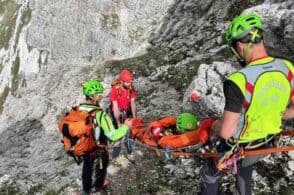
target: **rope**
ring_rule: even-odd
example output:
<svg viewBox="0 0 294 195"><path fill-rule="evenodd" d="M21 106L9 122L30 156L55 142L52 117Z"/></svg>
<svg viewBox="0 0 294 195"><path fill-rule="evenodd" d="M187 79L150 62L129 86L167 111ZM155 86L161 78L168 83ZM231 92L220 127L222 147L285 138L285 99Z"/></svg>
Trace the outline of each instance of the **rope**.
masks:
<svg viewBox="0 0 294 195"><path fill-rule="evenodd" d="M179 150L193 149L194 150L198 149L203 145L201 144L200 144L184 147L176 149L169 148L169 147L165 149L147 145L141 142L128 138L129 139L129 143L134 146L140 146L142 148L147 149L153 151L158 156L164 156L168 159L170 159L173 155L174 157L173 153L182 152L180 153L184 153Z"/></svg>
<svg viewBox="0 0 294 195"><path fill-rule="evenodd" d="M285 146L287 147L272 148L262 149L250 150L244 151L244 155L247 156L251 156L267 154L282 152L294 151L294 146ZM199 157L213 158L217 157L220 153L216 152L194 153L176 152L171 152L171 155L175 157L182 157L180 156L188 157L201 156Z"/></svg>
<svg viewBox="0 0 294 195"><path fill-rule="evenodd" d="M217 152L184 152L180 150L192 149L190 148L196 149L200 149L202 145L201 143L196 145L175 149L167 148L166 149L150 146L138 141L132 139L128 139L132 144L141 146L150 150L154 150L158 157L159 156L164 156L168 159L170 159L173 157L195 157L197 156L207 158L214 158L221 154ZM263 149L245 150L243 155L247 156L264 155L274 153L283 152L294 151L294 146L284 146L286 147L270 148ZM294 130L285 130L281 132L282 137L283 136L294 136Z"/></svg>
<svg viewBox="0 0 294 195"><path fill-rule="evenodd" d="M284 136L294 136L294 130L285 130L281 132L281 135Z"/></svg>

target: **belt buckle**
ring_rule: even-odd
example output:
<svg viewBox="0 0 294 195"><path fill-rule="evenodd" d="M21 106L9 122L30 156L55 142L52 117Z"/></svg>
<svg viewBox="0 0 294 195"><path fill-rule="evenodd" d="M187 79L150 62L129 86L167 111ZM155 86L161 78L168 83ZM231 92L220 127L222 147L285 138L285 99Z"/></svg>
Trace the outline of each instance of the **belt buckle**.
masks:
<svg viewBox="0 0 294 195"><path fill-rule="evenodd" d="M226 144L231 147L235 146L238 142L239 141L237 141L233 138L228 139L226 140Z"/></svg>

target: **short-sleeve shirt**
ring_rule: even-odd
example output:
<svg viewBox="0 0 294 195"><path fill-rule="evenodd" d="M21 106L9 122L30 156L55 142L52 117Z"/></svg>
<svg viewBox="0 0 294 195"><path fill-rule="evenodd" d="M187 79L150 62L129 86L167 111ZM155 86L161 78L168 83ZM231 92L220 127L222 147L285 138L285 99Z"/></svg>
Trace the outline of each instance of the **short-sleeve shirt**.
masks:
<svg viewBox="0 0 294 195"><path fill-rule="evenodd" d="M132 89L133 90L128 90L121 86L119 89L117 89L114 87L111 89L110 94L110 101L117 101L119 109L123 109L128 110L130 107L131 99L136 99L137 96L136 91L133 86Z"/></svg>
<svg viewBox="0 0 294 195"><path fill-rule="evenodd" d="M243 104L245 99L239 87L233 82L229 80L225 80L223 88L225 97L225 106L224 110L225 110L237 113L241 113L242 111Z"/></svg>

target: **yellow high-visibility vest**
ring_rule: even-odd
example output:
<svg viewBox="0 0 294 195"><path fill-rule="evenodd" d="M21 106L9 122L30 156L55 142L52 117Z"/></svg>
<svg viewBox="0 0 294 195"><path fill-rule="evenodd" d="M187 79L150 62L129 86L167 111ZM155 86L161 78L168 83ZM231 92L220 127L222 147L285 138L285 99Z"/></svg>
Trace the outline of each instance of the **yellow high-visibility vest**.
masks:
<svg viewBox="0 0 294 195"><path fill-rule="evenodd" d="M240 89L245 98L241 115L241 118L239 122L233 138L239 141L240 144L267 137L268 135L281 133L282 117L290 101L290 97L294 95L294 68L292 63L286 60L271 58L273 57L267 57L250 63L247 67L237 72L230 75L228 79L235 83Z"/></svg>

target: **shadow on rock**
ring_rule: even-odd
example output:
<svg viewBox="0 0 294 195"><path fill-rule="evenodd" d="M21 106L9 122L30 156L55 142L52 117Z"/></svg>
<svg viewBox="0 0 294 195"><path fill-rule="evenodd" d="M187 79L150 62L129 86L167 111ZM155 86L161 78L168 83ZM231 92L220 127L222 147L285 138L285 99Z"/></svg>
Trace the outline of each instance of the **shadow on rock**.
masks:
<svg viewBox="0 0 294 195"><path fill-rule="evenodd" d="M0 153L9 154L19 154L23 153L26 148L30 147L30 142L41 137L41 135L44 130L44 128L40 121L35 119L25 119L15 123L10 126L6 130L1 133L0 140Z"/></svg>

